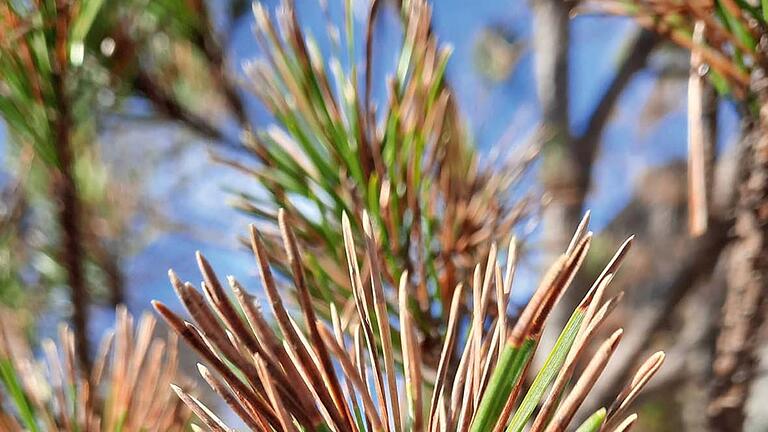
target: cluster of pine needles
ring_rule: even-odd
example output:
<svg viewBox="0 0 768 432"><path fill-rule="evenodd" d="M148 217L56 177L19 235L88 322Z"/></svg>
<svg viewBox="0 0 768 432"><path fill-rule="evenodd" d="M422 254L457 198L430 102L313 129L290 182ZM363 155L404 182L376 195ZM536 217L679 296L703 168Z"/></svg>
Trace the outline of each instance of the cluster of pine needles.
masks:
<svg viewBox="0 0 768 432"><path fill-rule="evenodd" d="M116 329L103 337L92 370L86 375L78 370L73 332L66 326L59 328L59 346L49 339L42 342L45 362L37 361L15 314L9 311L0 311L0 381L4 388L0 393L0 430L7 432L67 431L96 432L103 431L142 432L170 432L186 430L191 418L191 411L169 391L169 385L183 379L178 370L177 337L171 333L166 340L153 337L157 320L150 314L144 314L136 326L133 318L124 307L117 307ZM4 393L11 400L3 401Z"/></svg>
<svg viewBox="0 0 768 432"><path fill-rule="evenodd" d="M255 19L254 34L264 56L245 64L248 86L274 118L274 124L246 135L245 145L260 163L250 163L242 159L221 159L264 185L263 195L250 190L237 191L235 207L255 218L259 225L272 228L261 233L272 263L281 271L288 271L277 228L277 212L281 207L291 218L297 238L308 253L303 257L307 283L318 315L329 319L328 301L342 302L352 294L347 289L339 215L368 212L386 249L381 254L382 279L396 286L401 270L408 270L411 290L420 307L413 311L420 330L427 333L446 317L434 312L447 310L457 281L470 277L476 256L486 256L492 235L509 232L533 210L527 199L511 200L513 189L529 165L533 151L500 167L482 162L462 124L457 103L445 80L451 48L440 42L431 27L433 7L425 0L400 1L401 39L396 41L399 52L396 62L388 62L373 40L389 6L384 1L371 1L363 30L356 28L352 1L318 2L317 8L326 18L328 31L316 36L300 19L297 6L292 0L282 0L275 11L257 1L253 6ZM386 92L385 100L374 101L376 92ZM335 23L333 16L344 16L343 25Z"/></svg>
<svg viewBox="0 0 768 432"><path fill-rule="evenodd" d="M585 217L566 252L552 265L534 295L514 321L508 313L515 262L514 242L508 251L505 270L499 266L497 246L491 246L484 269L478 264L468 290L460 283L454 292L437 369L430 368L421 361L419 338L411 312L416 305L409 292L405 275L395 291L383 285L378 262L380 247L367 214L361 214L364 247L358 250L349 219L343 215L343 234L353 313L341 315L331 303L332 322L318 320L306 285L300 250L284 211L277 216L303 323L297 322L284 302L257 228L251 226L250 239L269 306L279 331L273 331L256 298L231 276L227 281L238 305L234 304L204 256L196 256L203 278L202 293L170 272L170 281L193 321L186 321L158 300L152 304L165 320L200 355L205 363L198 366L201 375L251 430L263 431L321 430L326 431L522 431L530 424L530 431L562 431L571 426L581 406L619 344L623 330L619 328L599 342L596 350L588 355L588 345L601 335L599 329L620 299L620 295L604 300L604 293L632 242L630 238L622 245L578 305L539 370L528 384L532 360L548 316L572 281L587 254L592 238ZM665 356L660 352L649 357L608 407L598 409L579 425L578 431L624 431L633 425L638 415L626 412L641 389L659 369ZM204 424L214 431L233 431L194 395L174 386L175 390ZM461 307L467 295L473 305L463 318ZM401 337L392 337L396 327Z"/></svg>

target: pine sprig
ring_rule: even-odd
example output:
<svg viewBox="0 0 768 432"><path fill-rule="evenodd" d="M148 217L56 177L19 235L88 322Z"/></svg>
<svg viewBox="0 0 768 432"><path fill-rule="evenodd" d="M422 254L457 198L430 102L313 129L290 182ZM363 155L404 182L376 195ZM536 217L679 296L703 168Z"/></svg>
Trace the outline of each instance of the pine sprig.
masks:
<svg viewBox="0 0 768 432"><path fill-rule="evenodd" d="M259 162L251 164L238 160L221 160L257 179L263 186L263 194L236 191L235 206L258 220L270 258L283 273L290 270L280 250L277 232L277 212L280 207L289 215L300 246L312 252L303 256L308 290L320 316L330 318L329 302L346 311L351 306L341 248L342 212L350 216L353 237L361 242L364 211L369 215L371 228L383 246L377 252L384 291L394 290L403 274L408 274L407 287L418 306L413 312L415 323L425 332L444 326L445 318L439 311L448 310L456 282L471 276L476 256L486 256L492 239L506 243L512 227L526 216L530 206L511 200L511 189L531 159L498 167L482 166L461 122L454 97L444 78L451 48L441 45L431 29L431 6L423 0L401 2L403 32L397 64L388 65L387 100L379 104L372 100L373 67L382 68L372 44L377 17L386 6L372 1L365 29L364 51L359 47L351 4L345 3L345 24L341 32L334 23L329 23L330 52L322 52L310 32L300 23L293 0L283 1L274 13L257 1L254 6L255 33L265 56L245 66L251 89L275 118L275 124L245 136L246 144Z"/></svg>
<svg viewBox="0 0 768 432"><path fill-rule="evenodd" d="M350 317L340 317L332 303L330 324L316 317L307 287L302 278L301 258L287 211L278 212L284 248L293 264L293 281L303 322L294 321L276 285L259 232L252 226L251 239L269 306L278 324L278 331L270 329L256 297L250 294L232 277L228 278L242 315L228 299L207 261L199 255L205 298L190 283L183 283L171 272L172 282L193 320L189 323L158 301L152 302L159 313L182 338L195 348L208 365L199 367L205 379L253 430L313 430L390 431L421 430L520 431L530 424L533 431L560 432L567 429L619 344L623 330L617 328L603 341L595 341L599 329L622 295L603 300L605 291L630 246L631 239L624 243L577 307L530 386L525 379L548 317L579 269L589 249L592 233L578 230L569 249L551 267L533 297L515 321L506 314L512 278L505 278L493 252L483 273L478 265L471 284L454 289L436 370L421 361L421 333L414 324L412 312L416 307L403 276L395 301L399 308L396 322L382 303L381 273L375 263L381 247L364 212L364 259L359 261L351 222L344 214L342 232L347 259L348 283L355 305ZM660 352L649 357L608 408L599 409L579 427L579 431L625 430L637 417L625 413L641 389L659 369L665 356ZM212 430L229 430L214 412L177 390ZM600 343L591 358L585 358L587 345ZM472 323L465 336L459 332L459 322ZM471 311L462 312L461 303L473 304ZM394 356L400 356L403 368L395 368ZM576 374L579 363L587 365ZM396 325L399 335L389 332Z"/></svg>

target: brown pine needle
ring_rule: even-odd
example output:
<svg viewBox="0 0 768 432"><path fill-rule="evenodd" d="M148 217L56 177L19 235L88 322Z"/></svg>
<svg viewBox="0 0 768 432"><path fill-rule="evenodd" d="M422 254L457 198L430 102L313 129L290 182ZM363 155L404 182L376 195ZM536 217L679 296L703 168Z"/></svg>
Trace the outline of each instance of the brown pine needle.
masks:
<svg viewBox="0 0 768 432"><path fill-rule="evenodd" d="M430 405L428 417L428 430L433 431L433 421L437 408L438 399L442 396L447 374L448 362L455 343L459 321L458 317L462 294L463 294L463 286L460 284L454 292L448 319L448 329L445 338L445 340L438 365L437 373Z"/></svg>
<svg viewBox="0 0 768 432"><path fill-rule="evenodd" d="M608 412L606 422L607 423L620 416L630 405L636 398L641 390L647 383L658 371L664 362L665 356L664 352L657 352L648 358L638 369L634 376L617 397Z"/></svg>
<svg viewBox="0 0 768 432"><path fill-rule="evenodd" d="M509 297L517 263L517 240L513 235L510 240L507 252L507 260L505 269L504 284L504 292L507 297Z"/></svg>
<svg viewBox="0 0 768 432"><path fill-rule="evenodd" d="M369 306L371 302L367 296L361 279L360 272L356 254L356 249L348 216L345 213L342 217L342 231L344 240L346 255L349 271L350 281L357 306L363 332L362 334L371 360L371 364L377 401L382 418L383 424L389 425L389 412L386 401L384 380L378 357L376 353L376 343L375 343L371 317L372 313Z"/></svg>
<svg viewBox="0 0 768 432"><path fill-rule="evenodd" d="M367 418L372 422L374 431L384 431L385 429L382 422L377 413L376 408L361 378L358 374L351 361L343 348L338 345L329 331L327 331L324 327L320 326L320 334L326 344L335 355L337 359L340 363L347 379L351 380L352 383L358 390L366 410Z"/></svg>
<svg viewBox="0 0 768 432"><path fill-rule="evenodd" d="M230 429L203 404L198 400L185 392L178 386L171 383L171 387L176 394L187 404L202 422L214 432L234 432L234 430Z"/></svg>
<svg viewBox="0 0 768 432"><path fill-rule="evenodd" d="M180 432L192 414L168 387L173 380L185 380L177 371L176 338L171 336L164 340L153 336L157 318L150 314L143 314L134 328L134 319L123 305L116 309L115 329L105 332L90 373L84 373L76 367L76 349L74 332L65 325L60 325L58 333L58 347L52 339L42 341L43 365L36 359L14 311L0 309L0 361L4 366L0 392L5 397L0 407L0 431L21 432L28 430L97 432L108 428L115 429L117 424L124 432L152 432L169 431ZM20 421L16 416L24 408L11 406L10 412L4 411L19 398L19 391L33 414ZM5 385L9 379L18 383L13 393L7 393Z"/></svg>
<svg viewBox="0 0 768 432"><path fill-rule="evenodd" d="M313 346L306 350L311 353L313 347L319 359L319 370L323 380L327 384L335 406L335 412L341 414L339 421L342 422L346 421L347 427L352 427L354 420L344 399L343 393L334 373L331 361L317 329L317 322L308 288L305 282L305 278L296 240L292 230L288 226L284 210L280 209L278 213L279 226L293 276L295 285L299 292L299 299L312 342Z"/></svg>
<svg viewBox="0 0 768 432"><path fill-rule="evenodd" d="M253 416L251 414L241 403L241 399L238 398L227 389L224 384L217 380L205 366L198 363L197 367L200 374L209 385L240 418L245 422L247 426L256 430L267 427L264 423Z"/></svg>
<svg viewBox="0 0 768 432"><path fill-rule="evenodd" d="M258 264L263 285L278 325L287 342L288 354L299 362L296 366L303 366L305 376L310 379L306 384L310 387L314 388L323 404L334 418L335 423L346 423L345 419L339 416L333 399L328 388L323 385L323 380L313 363L309 353L304 347L290 320L274 281L265 250L254 225L250 225L250 231L251 245Z"/></svg>
<svg viewBox="0 0 768 432"><path fill-rule="evenodd" d="M291 418L287 412L281 400L280 396L277 392L270 378L270 374L265 365L264 361L257 355L255 359L260 378L265 384L267 394L271 404L274 408L281 425L284 432L298 432L298 428L294 424ZM267 428L264 424L262 427Z"/></svg>
<svg viewBox="0 0 768 432"><path fill-rule="evenodd" d="M568 258L566 255L561 255L550 267L539 286L518 318L508 338L507 343L513 346L520 346L523 340L528 334L534 319L539 312L541 307L564 268Z"/></svg>
<svg viewBox="0 0 768 432"><path fill-rule="evenodd" d="M311 409L313 402L307 388L302 385L304 382L281 342L274 334L271 328L264 318L257 303L257 299L246 292L233 277L228 277L229 283L242 309L259 344L258 354L262 355L269 367L272 378L279 380L281 391L291 390L307 414L310 423L315 424L321 420L315 410ZM284 372L284 374L274 369L277 364Z"/></svg>
<svg viewBox="0 0 768 432"><path fill-rule="evenodd" d="M346 350L343 331L341 325L341 321L336 308L332 302L330 305L332 327L334 336L338 344ZM345 399L351 400L352 404L352 412L361 412L357 399L355 391L352 385L349 381L345 380L345 386L343 389Z"/></svg>
<svg viewBox="0 0 768 432"><path fill-rule="evenodd" d="M702 235L706 231L708 222L707 158L707 153L712 143L707 143L707 135L705 123L704 95L706 83L701 69L704 65L700 51L697 47L704 43L705 25L704 21L698 20L693 27L692 39L694 43L694 49L691 51L687 98L688 142L688 196L689 230L690 234L696 236Z"/></svg>
<svg viewBox="0 0 768 432"><path fill-rule="evenodd" d="M422 392L421 361L419 353L419 343L416 341L408 305L408 274L406 270L401 276L398 293L400 317L403 360L403 365L405 373L406 398L408 402L408 409L413 422L412 426L414 430L420 430L423 428L422 399Z"/></svg>
<svg viewBox="0 0 768 432"><path fill-rule="evenodd" d="M482 373L482 365L479 360L482 355L483 321L485 315L482 300L482 288L480 284L480 267L478 264L475 268L472 290L473 307L472 314L471 342L472 356L474 360L472 364L471 375L471 382L473 398L473 404L472 405L476 407L479 402L479 397L480 377Z"/></svg>
<svg viewBox="0 0 768 432"><path fill-rule="evenodd" d="M585 316L584 322L588 322L586 328L580 329L580 332L569 352L563 365L558 373L547 397L533 422L530 431L535 432L541 431L550 420L554 413L560 401L561 396L572 377L577 365L577 363L596 331L616 304L613 298L607 302L602 306L593 314L591 319L588 319L590 314L589 311ZM590 303L581 305L582 308L586 306L588 311L598 303L599 299L599 295L595 295ZM600 293L607 283L601 284Z"/></svg>
<svg viewBox="0 0 768 432"><path fill-rule="evenodd" d="M368 213L363 211L363 226L368 259L371 266L371 281L377 320L383 352L388 389L388 394L395 430L399 432L403 431L401 411L396 382L394 358L389 317L381 276L381 270L379 266L380 260L378 256L376 242Z"/></svg>
<svg viewBox="0 0 768 432"><path fill-rule="evenodd" d="M628 432L634 425L638 418L637 414L631 414L618 425L612 432Z"/></svg>
<svg viewBox="0 0 768 432"><path fill-rule="evenodd" d="M219 314L220 318L226 323L238 340L246 346L250 352L256 352L258 343L250 332L246 331L245 326L240 316L235 310L220 283L218 278L209 263L202 254L198 251L196 255L197 260L200 271L204 278L204 285L206 295L210 298L209 302L216 306L216 310Z"/></svg>
<svg viewBox="0 0 768 432"><path fill-rule="evenodd" d="M587 210L581 220L566 250L565 254L568 255L572 254L578 242L580 242L583 238L587 232L591 215L591 211Z"/></svg>
<svg viewBox="0 0 768 432"><path fill-rule="evenodd" d="M333 428L338 430L340 427L330 413L329 409L325 402L319 394L318 389L314 386L305 365L296 356L295 351L288 349L287 350L291 362L294 362L298 367L298 371L310 395L313 399L319 414L324 421Z"/></svg>
<svg viewBox="0 0 768 432"><path fill-rule="evenodd" d="M249 410L253 413L260 410L256 406L261 406L261 411L269 411L269 408L263 405L263 399L259 397L236 376L221 360L209 347L209 346L200 334L191 324L185 322L171 311L162 303L158 301L153 301L152 303L156 310L173 329L185 340L207 361L208 365L214 368L230 386L233 392L245 402ZM276 424L276 418L270 413L268 418L271 424Z"/></svg>
<svg viewBox="0 0 768 432"><path fill-rule="evenodd" d="M501 271L498 265L495 265L495 272L496 295L497 305L497 324L496 328L497 338L496 345L499 350L503 347L503 343L506 339L507 323L507 312L508 296L505 292L503 283L501 277ZM493 358L496 358L495 354L501 353L499 352L494 354Z"/></svg>
<svg viewBox="0 0 768 432"><path fill-rule="evenodd" d="M550 424L545 430L547 432L555 432L563 430L567 427L581 404L602 372L611 356L617 347L623 333L623 329L618 329L603 343L590 361L582 374L577 381L574 387L565 399L560 407L556 412Z"/></svg>
<svg viewBox="0 0 768 432"><path fill-rule="evenodd" d="M470 366L470 357L471 351L468 349L470 344L466 344L461 356L452 388L451 393L452 397L451 398L450 410L452 418L457 417L460 410L460 404L463 402L462 397L464 393L464 386L466 385L468 376L468 370Z"/></svg>
<svg viewBox="0 0 768 432"><path fill-rule="evenodd" d="M631 247L634 240L634 234L625 240L615 253L609 262L604 268L589 290L591 291L595 290L602 280L610 274L616 274Z"/></svg>

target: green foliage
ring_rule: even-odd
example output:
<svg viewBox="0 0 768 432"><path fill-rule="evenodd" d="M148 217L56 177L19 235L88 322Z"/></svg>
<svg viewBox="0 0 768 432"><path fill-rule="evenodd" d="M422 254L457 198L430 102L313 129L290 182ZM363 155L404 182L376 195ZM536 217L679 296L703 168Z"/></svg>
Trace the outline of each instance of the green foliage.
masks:
<svg viewBox="0 0 768 432"><path fill-rule="evenodd" d="M535 339L527 339L521 346L507 345L501 355L497 368L490 381L487 394L483 398L476 417L472 424L472 431L482 431L491 430L501 416L507 401L515 387L519 385L525 369L535 350Z"/></svg>
<svg viewBox="0 0 768 432"><path fill-rule="evenodd" d="M520 405L516 411L507 430L509 432L521 432L535 410L540 404L547 389L561 370L581 328L582 323L586 316L586 310L581 308L574 311L551 351L546 358L541 369L534 379Z"/></svg>
<svg viewBox="0 0 768 432"><path fill-rule="evenodd" d="M23 392L18 374L9 358L2 358L0 361L0 379L11 397L11 401L17 408L19 416L25 427L31 431L35 432L39 431L36 418L35 413L28 398Z"/></svg>

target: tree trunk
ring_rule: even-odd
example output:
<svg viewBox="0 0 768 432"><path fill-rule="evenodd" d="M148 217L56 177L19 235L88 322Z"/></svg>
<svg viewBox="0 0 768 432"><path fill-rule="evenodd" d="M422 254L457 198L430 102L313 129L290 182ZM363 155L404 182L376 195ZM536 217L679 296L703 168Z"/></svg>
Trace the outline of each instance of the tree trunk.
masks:
<svg viewBox="0 0 768 432"><path fill-rule="evenodd" d="M542 113L542 138L540 180L547 198L541 217L543 264L548 265L566 250L571 237L580 220L589 172L582 173L575 157L569 123L568 54L570 44L569 11L567 3L561 0L532 0L534 62L537 94ZM561 301L561 305L554 309L551 319L552 323L543 333L541 342L544 347L553 347L558 335L556 329L566 322L570 313L569 306L576 303L577 293L570 289ZM533 360L539 367L544 358L537 355Z"/></svg>
<svg viewBox="0 0 768 432"><path fill-rule="evenodd" d="M584 192L577 186L586 183L578 169L571 144L568 110L569 101L568 90L569 8L563 0L536 0L532 2L533 16L533 47L535 55L535 71L537 91L542 113L542 121L545 143L542 149L542 182L550 200L542 216L545 251L549 258L555 257L564 251L576 226L580 219Z"/></svg>
<svg viewBox="0 0 768 432"><path fill-rule="evenodd" d="M768 138L764 121L760 126L753 126L740 145L743 149L740 164L741 179L738 184L738 199L735 212L735 241L731 252L726 285L727 292L722 314L720 329L716 344L713 372L714 379L711 391L708 413L710 425L716 431L743 431L745 420L745 406L751 386L757 372L758 360L756 350L758 332L764 320L768 277L768 159Z"/></svg>

